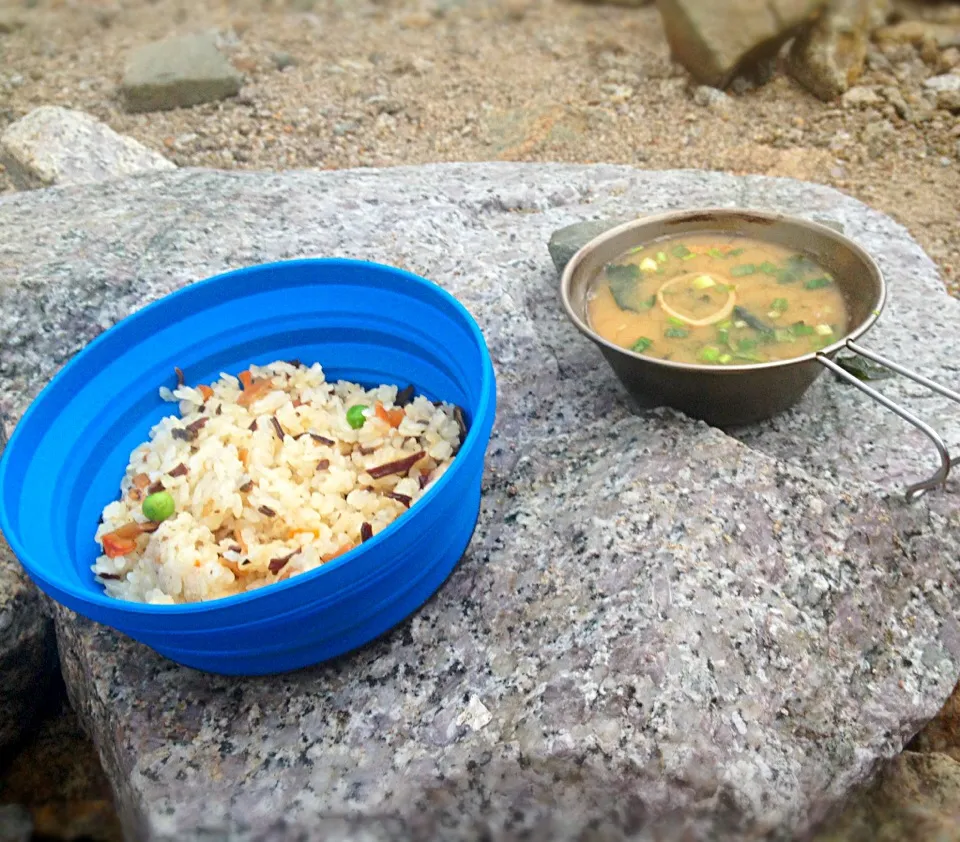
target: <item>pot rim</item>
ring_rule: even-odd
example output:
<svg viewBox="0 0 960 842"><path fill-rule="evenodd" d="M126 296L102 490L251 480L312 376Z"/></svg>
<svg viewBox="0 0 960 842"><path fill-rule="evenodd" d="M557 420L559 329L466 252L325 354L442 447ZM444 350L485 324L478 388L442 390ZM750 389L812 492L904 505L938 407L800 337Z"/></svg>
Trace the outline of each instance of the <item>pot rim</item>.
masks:
<svg viewBox="0 0 960 842"><path fill-rule="evenodd" d="M562 304L568 318L580 332L601 348L628 356L645 363L679 371L715 375L728 375L782 368L813 362L820 356L832 356L847 344L861 337L871 329L885 308L887 297L886 284L878 263L863 248L849 237L826 225L790 214L742 207L701 207L667 212L640 217L615 227L597 236L582 246L569 260L561 274L560 289ZM660 223L678 222L708 215L759 219L804 228L825 235L853 253L867 268L876 279L878 288L876 305L866 319L843 335L839 340L817 351L784 360L721 366L670 361L639 354L605 339L595 332L576 311L570 300L573 280L581 264L594 252L608 242L628 231ZM705 224L703 230L709 230L709 225Z"/></svg>

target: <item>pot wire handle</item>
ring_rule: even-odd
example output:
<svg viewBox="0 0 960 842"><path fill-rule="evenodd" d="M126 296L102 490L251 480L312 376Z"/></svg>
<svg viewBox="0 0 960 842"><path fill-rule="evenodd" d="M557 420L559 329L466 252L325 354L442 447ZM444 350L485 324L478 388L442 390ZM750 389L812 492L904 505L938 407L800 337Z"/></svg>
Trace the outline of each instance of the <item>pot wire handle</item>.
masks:
<svg viewBox="0 0 960 842"><path fill-rule="evenodd" d="M952 465L952 460L946 447L938 433L921 419L857 378L828 357L818 353L817 358L824 366L849 383L920 430L932 441L938 452L941 464L939 468L929 479L912 485L907 488L905 495L908 501L914 501L927 491L945 483ZM943 386L849 340L844 345L850 350L892 370L955 401L960 403L960 393Z"/></svg>

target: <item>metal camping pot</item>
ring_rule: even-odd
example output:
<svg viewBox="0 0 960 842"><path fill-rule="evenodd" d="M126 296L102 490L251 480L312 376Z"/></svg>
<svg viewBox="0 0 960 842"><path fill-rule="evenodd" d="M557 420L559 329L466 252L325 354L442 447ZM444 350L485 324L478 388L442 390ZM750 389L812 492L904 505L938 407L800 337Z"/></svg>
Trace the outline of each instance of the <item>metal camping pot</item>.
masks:
<svg viewBox="0 0 960 842"><path fill-rule="evenodd" d="M952 462L941 437L929 425L834 362L838 352L845 349L888 368L959 403L960 394L857 344L882 314L886 299L886 286L878 265L858 244L828 226L787 215L743 209L710 208L666 213L638 219L611 229L583 246L571 259L562 272L560 289L563 306L570 321L599 349L629 393L643 405L668 405L717 427L740 426L768 418L795 405L825 367L922 431L936 446L942 464L933 476L906 489L910 500L946 481ZM599 271L628 249L664 238L699 233L739 235L778 244L812 256L832 274L847 304L851 327L843 337L821 350L787 360L753 364L721 365L681 363L644 356L602 338L590 327L587 314L588 292Z"/></svg>

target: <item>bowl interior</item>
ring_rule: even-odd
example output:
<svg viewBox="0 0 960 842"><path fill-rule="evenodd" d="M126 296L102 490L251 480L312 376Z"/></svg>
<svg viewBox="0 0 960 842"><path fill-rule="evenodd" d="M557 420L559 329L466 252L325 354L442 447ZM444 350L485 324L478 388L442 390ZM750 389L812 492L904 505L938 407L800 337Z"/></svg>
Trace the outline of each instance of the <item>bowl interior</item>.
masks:
<svg viewBox="0 0 960 842"><path fill-rule="evenodd" d="M236 374L251 364L296 358L307 364L321 363L328 379L347 379L369 385L410 383L431 399L451 401L463 408L471 429L460 455L477 446L485 450L493 399L493 372L481 334L466 310L440 287L394 268L348 260L307 260L253 267L199 282L150 305L104 333L71 360L31 406L15 430L0 466L0 526L28 571L37 580L88 601L117 605L104 595L89 569L99 550L93 536L101 509L118 495L119 482L134 447L147 439L151 426L178 409L158 396L160 386L175 386L174 365L181 368L189 384L210 382L222 372ZM389 540L402 518L354 553L268 589L281 588L305 577L322 576L360 555L368 546ZM437 493L456 476L457 461L431 491ZM255 596L247 594L203 604L210 606ZM486 422L486 430L474 427L478 416Z"/></svg>
<svg viewBox="0 0 960 842"><path fill-rule="evenodd" d="M828 354L840 347L845 339L854 339L866 332L882 311L885 301L885 286L879 269L871 257L852 240L827 226L786 215L745 210L707 209L672 213L644 218L624 224L596 238L577 252L564 269L561 284L561 293L568 316L579 330L599 344L630 357L654 365L719 372L718 366L684 364L641 356L605 340L593 331L589 324L587 306L589 292L598 272L626 250L666 237L715 232L727 235L740 235L784 246L809 255L827 269L834 277L848 308L851 326L843 338L822 351ZM723 371L750 369L789 364L797 360L723 367ZM813 353L796 359L810 359Z"/></svg>

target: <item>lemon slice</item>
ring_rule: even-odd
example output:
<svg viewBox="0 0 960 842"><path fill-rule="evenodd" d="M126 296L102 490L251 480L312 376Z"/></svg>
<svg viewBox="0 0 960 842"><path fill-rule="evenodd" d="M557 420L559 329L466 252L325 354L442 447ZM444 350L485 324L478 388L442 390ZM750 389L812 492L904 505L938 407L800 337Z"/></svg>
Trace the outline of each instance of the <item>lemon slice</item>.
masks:
<svg viewBox="0 0 960 842"><path fill-rule="evenodd" d="M699 319L693 319L673 309L665 300L664 291L680 282L689 283L689 275L681 275L666 282L657 290L656 297L661 307L666 314L693 327L706 326L724 320L730 316L735 306L736 296L733 288L728 288L728 296L726 302L714 313L707 317ZM696 280L709 276L701 275Z"/></svg>

